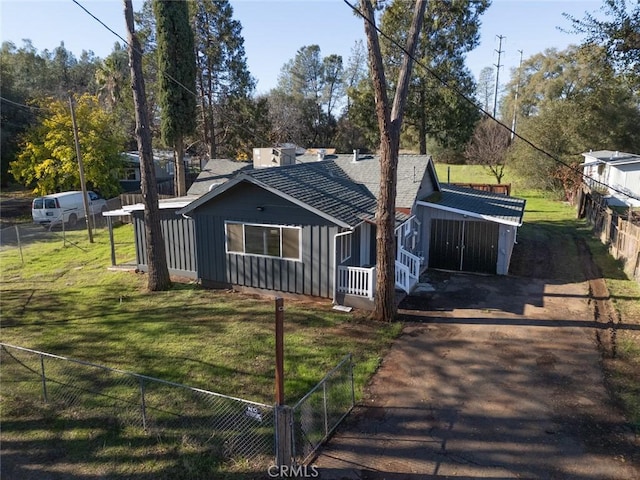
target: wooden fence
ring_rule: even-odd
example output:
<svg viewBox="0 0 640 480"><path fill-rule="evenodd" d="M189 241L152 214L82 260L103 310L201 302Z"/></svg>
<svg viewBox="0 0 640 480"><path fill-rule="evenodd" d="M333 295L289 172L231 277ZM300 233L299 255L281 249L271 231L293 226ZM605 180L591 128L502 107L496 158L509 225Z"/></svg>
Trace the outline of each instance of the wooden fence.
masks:
<svg viewBox="0 0 640 480"><path fill-rule="evenodd" d="M623 215L613 210L607 206L606 201L601 195L585 186L579 206L579 218L586 218L587 222L593 227L593 232L609 249L611 255L623 262L625 274L640 283L640 225L627 215Z"/></svg>
<svg viewBox="0 0 640 480"><path fill-rule="evenodd" d="M478 190L501 194L509 196L511 191L511 184L492 184L470 183L456 183L454 182L449 184L451 185Z"/></svg>

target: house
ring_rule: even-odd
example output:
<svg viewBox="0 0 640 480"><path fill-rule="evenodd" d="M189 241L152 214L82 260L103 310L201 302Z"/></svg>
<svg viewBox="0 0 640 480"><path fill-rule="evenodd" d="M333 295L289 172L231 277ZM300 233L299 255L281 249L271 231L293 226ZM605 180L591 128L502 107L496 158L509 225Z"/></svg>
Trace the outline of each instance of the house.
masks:
<svg viewBox="0 0 640 480"><path fill-rule="evenodd" d="M140 158L138 152L123 152L124 173L122 177L119 181L124 192L135 192L140 190L141 183ZM158 185L162 185L166 183L172 183L173 179L173 164L172 159L160 156L154 152L153 160L154 161L156 181Z"/></svg>
<svg viewBox="0 0 640 480"><path fill-rule="evenodd" d="M170 272L199 280L204 286L264 290L329 298L338 304L369 308L375 292L376 265L376 233L375 216L379 183L379 158L371 155L339 155L314 152L296 157L297 163L269 168L253 168L250 164L225 160L211 160L189 191L192 196L161 202L162 225ZM395 283L397 289L409 293L418 282L421 270L427 267L506 274L518 226L522 224L525 201L502 195L440 184L431 157L418 155L401 155L398 162L395 241ZM134 219L138 268L145 271L144 230L142 205L127 208Z"/></svg>
<svg viewBox="0 0 640 480"><path fill-rule="evenodd" d="M581 154L585 160L582 164L585 181L590 187L599 190L603 190L607 198L608 203L613 206L623 206L640 207L640 155L608 150L601 150Z"/></svg>
<svg viewBox="0 0 640 480"><path fill-rule="evenodd" d="M360 298L373 299L375 272L375 222L376 198L366 187L353 181L333 160L243 171L229 181L215 187L176 213L193 219L198 261L198 277L204 286L268 290L328 298L342 304L350 304ZM405 262L409 273L396 281L408 289L410 281L418 282L419 260L406 251ZM399 228L412 219L399 211L395 220Z"/></svg>

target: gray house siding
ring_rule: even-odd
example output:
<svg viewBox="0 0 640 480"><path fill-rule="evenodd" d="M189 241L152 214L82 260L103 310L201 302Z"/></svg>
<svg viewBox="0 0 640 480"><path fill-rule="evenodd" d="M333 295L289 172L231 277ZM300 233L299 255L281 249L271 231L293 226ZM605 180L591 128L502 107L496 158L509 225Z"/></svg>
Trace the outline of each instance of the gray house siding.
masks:
<svg viewBox="0 0 640 480"><path fill-rule="evenodd" d="M168 268L171 275L181 276L193 279L197 278L197 255L195 241L195 229L193 220L176 215L176 210L165 210L160 212L161 228L165 246ZM142 271L148 271L146 237L143 212L139 211L132 212L135 237L137 268Z"/></svg>
<svg viewBox="0 0 640 480"><path fill-rule="evenodd" d="M192 211L192 215L195 221L199 263L198 268L199 276L204 286L223 287L233 285L329 298L333 297L334 273L333 265L334 239L340 228L325 219L277 195L251 184L241 184ZM226 253L225 221L255 224L301 226L301 261L296 260L230 253Z"/></svg>

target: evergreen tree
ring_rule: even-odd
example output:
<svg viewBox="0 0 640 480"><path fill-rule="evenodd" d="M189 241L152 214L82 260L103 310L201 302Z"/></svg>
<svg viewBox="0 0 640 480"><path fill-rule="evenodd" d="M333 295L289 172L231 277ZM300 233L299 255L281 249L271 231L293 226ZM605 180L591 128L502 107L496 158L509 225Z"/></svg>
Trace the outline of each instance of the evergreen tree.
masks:
<svg viewBox="0 0 640 480"><path fill-rule="evenodd" d="M282 67L276 88L271 93L270 105L275 108L271 112L274 125L289 123L292 114L291 110L295 109L294 117L302 120L296 121L297 136L281 140L308 146L330 146L336 136L336 120L334 114L336 106L343 95L344 76L342 58L336 54L323 58L318 44L301 47L294 57ZM285 99L285 105L279 100Z"/></svg>
<svg viewBox="0 0 640 480"><path fill-rule="evenodd" d="M574 168L570 170L517 139L509 151L509 161L528 185L556 192L570 201L580 180L578 164L582 161L581 152L606 149L635 152L640 150L640 110L637 96L629 87L624 76L614 70L604 49L571 46L561 52L551 49L533 56L522 63L518 102L519 134ZM508 112L513 112L513 94L517 80L513 79L506 87L511 94L507 95L503 109Z"/></svg>
<svg viewBox="0 0 640 480"><path fill-rule="evenodd" d="M200 111L202 122L202 136L210 158L216 158L220 152L228 156L236 156L234 150L244 143L241 138L247 136L247 131L239 132L236 126L251 121L249 116L242 117L237 114L243 112L248 115L257 113L251 107L257 105L249 99L255 87L255 81L249 73L244 49L244 40L241 34L242 27L239 21L233 19L233 10L228 0L212 1L197 0L191 3L192 11L191 15L194 29L197 69L197 85L200 101Z"/></svg>
<svg viewBox="0 0 640 480"><path fill-rule="evenodd" d="M184 160L184 138L194 133L196 125L196 97L195 88L196 68L193 33L189 21L188 3L183 1L154 0L153 5L157 31L157 49L159 73L159 104L161 112L160 129L164 143L172 146L174 151L176 196L186 196L186 182Z"/></svg>
<svg viewBox="0 0 640 480"><path fill-rule="evenodd" d="M478 44L479 38L480 17L490 5L490 0L464 0L453 2L446 0L434 0L427 4L416 54L419 63L413 71L405 115L404 139L417 147L423 155L427 150L427 137L433 138L442 145L459 148L463 146L470 137L479 115L476 109L453 91L442 84L441 80L470 97L476 92L475 80L464 64L466 54ZM381 29L395 41L381 41L383 61L390 78L395 79L401 64L402 52L398 46L405 43L411 16L404 0L394 0L383 12L381 18ZM351 90L352 102L357 98L366 99L367 95ZM389 88L393 91L397 85L390 80Z"/></svg>

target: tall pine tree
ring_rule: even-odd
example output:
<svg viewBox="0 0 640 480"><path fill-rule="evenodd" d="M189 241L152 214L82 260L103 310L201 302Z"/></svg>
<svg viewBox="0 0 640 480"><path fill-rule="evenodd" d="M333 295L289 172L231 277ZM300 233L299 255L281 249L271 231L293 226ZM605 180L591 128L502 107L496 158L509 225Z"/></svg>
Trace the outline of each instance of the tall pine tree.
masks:
<svg viewBox="0 0 640 480"><path fill-rule="evenodd" d="M233 10L228 0L209 1L198 0L191 3L196 50L197 76L197 86L199 95L203 129L202 133L204 142L207 147L210 158L216 158L219 154L230 155L229 147L239 149L242 142L241 137L247 135L238 135L235 128L237 123L243 124L251 121L250 117L238 118L240 112L245 112L252 104L250 97L255 87L255 81L251 76L247 67L241 23L233 18Z"/></svg>

